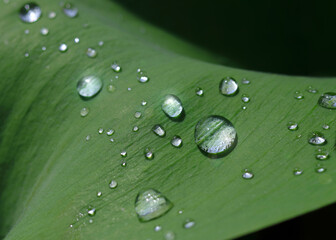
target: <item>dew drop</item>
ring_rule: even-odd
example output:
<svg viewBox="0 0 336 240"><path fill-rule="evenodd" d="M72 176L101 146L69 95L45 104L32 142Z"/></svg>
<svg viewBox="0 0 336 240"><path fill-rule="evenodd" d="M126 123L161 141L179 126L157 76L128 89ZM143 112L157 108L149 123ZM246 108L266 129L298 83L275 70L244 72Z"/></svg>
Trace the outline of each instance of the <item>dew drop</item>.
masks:
<svg viewBox="0 0 336 240"><path fill-rule="evenodd" d="M67 45L63 43L59 46L59 51L63 53L67 51L68 49Z"/></svg>
<svg viewBox="0 0 336 240"><path fill-rule="evenodd" d="M27 29L23 32L27 35L30 33L29 29Z"/></svg>
<svg viewBox="0 0 336 240"><path fill-rule="evenodd" d="M102 192L98 192L97 195L97 197L101 197L102 196Z"/></svg>
<svg viewBox="0 0 336 240"><path fill-rule="evenodd" d="M234 79L230 77L226 77L226 78L221 80L219 87L220 93L226 96L233 96L237 94L239 90L239 88L237 83Z"/></svg>
<svg viewBox="0 0 336 240"><path fill-rule="evenodd" d="M242 84L247 85L251 84L250 83L250 81L245 78L242 79Z"/></svg>
<svg viewBox="0 0 336 240"><path fill-rule="evenodd" d="M64 14L70 18L75 18L78 14L78 9L75 7L70 3L65 3L63 6L63 10Z"/></svg>
<svg viewBox="0 0 336 240"><path fill-rule="evenodd" d="M42 49L42 51L46 51L47 48L44 46L40 49Z"/></svg>
<svg viewBox="0 0 336 240"><path fill-rule="evenodd" d="M325 130L329 130L330 128L331 127L327 124L325 124L321 127Z"/></svg>
<svg viewBox="0 0 336 240"><path fill-rule="evenodd" d="M49 29L47 28L41 28L40 33L44 36L48 35L49 33Z"/></svg>
<svg viewBox="0 0 336 240"><path fill-rule="evenodd" d="M250 98L247 94L243 94L241 99L242 99L243 102L246 103L250 102Z"/></svg>
<svg viewBox="0 0 336 240"><path fill-rule="evenodd" d="M184 222L183 226L185 229L189 229L195 226L195 221L188 219Z"/></svg>
<svg viewBox="0 0 336 240"><path fill-rule="evenodd" d="M89 109L85 107L81 109L80 114L82 117L86 117L89 113Z"/></svg>
<svg viewBox="0 0 336 240"><path fill-rule="evenodd" d="M309 93L311 93L315 94L319 91L318 90L311 86L307 86L309 87L305 90Z"/></svg>
<svg viewBox="0 0 336 240"><path fill-rule="evenodd" d="M27 58L29 57L29 53L27 52L23 55Z"/></svg>
<svg viewBox="0 0 336 240"><path fill-rule="evenodd" d="M96 209L94 208L90 208L88 211L88 215L90 216L94 216L96 213Z"/></svg>
<svg viewBox="0 0 336 240"><path fill-rule="evenodd" d="M299 168L295 168L293 171L293 175L295 176L299 176L303 174L303 170Z"/></svg>
<svg viewBox="0 0 336 240"><path fill-rule="evenodd" d="M108 92L112 93L113 92L116 90L115 86L113 84L109 84L107 87Z"/></svg>
<svg viewBox="0 0 336 240"><path fill-rule="evenodd" d="M171 94L167 95L166 95L162 104L162 109L165 114L170 118L174 120L182 120L182 119L184 115L184 111L181 100L176 96Z"/></svg>
<svg viewBox="0 0 336 240"><path fill-rule="evenodd" d="M153 160L154 159L154 155L153 151L149 148L146 148L144 152L145 158L148 160Z"/></svg>
<svg viewBox="0 0 336 240"><path fill-rule="evenodd" d="M90 134L89 136L88 134L85 139L87 140L85 141L89 141L91 138Z"/></svg>
<svg viewBox="0 0 336 240"><path fill-rule="evenodd" d="M319 98L318 103L320 106L329 109L336 109L336 93L330 92L326 93L325 93Z"/></svg>
<svg viewBox="0 0 336 240"><path fill-rule="evenodd" d="M113 180L112 180L109 185L109 188L114 189L118 186L118 185L117 181Z"/></svg>
<svg viewBox="0 0 336 240"><path fill-rule="evenodd" d="M247 109L247 106L242 106L242 109L245 110Z"/></svg>
<svg viewBox="0 0 336 240"><path fill-rule="evenodd" d="M134 117L137 119L141 118L142 114L142 113L137 111L136 113L135 111Z"/></svg>
<svg viewBox="0 0 336 240"><path fill-rule="evenodd" d="M89 223L93 223L93 219L89 219Z"/></svg>
<svg viewBox="0 0 336 240"><path fill-rule="evenodd" d="M42 12L41 8L36 4L31 2L32 3L27 3L20 9L19 14L20 17L23 22L29 23L33 23L37 21L38 21L41 16Z"/></svg>
<svg viewBox="0 0 336 240"><path fill-rule="evenodd" d="M101 47L105 44L104 43L103 41L99 41L98 45Z"/></svg>
<svg viewBox="0 0 336 240"><path fill-rule="evenodd" d="M110 142L114 142L114 139L112 138L111 137Z"/></svg>
<svg viewBox="0 0 336 240"><path fill-rule="evenodd" d="M199 88L196 88L195 92L197 96L201 96L199 97L204 96L204 92L203 89L198 87Z"/></svg>
<svg viewBox="0 0 336 240"><path fill-rule="evenodd" d="M139 129L139 127L138 126L134 126L132 130L133 132L137 132Z"/></svg>
<svg viewBox="0 0 336 240"><path fill-rule="evenodd" d="M80 96L84 98L90 98L94 96L99 93L103 85L102 81L98 78L94 76L86 76L79 80L77 84L77 90Z"/></svg>
<svg viewBox="0 0 336 240"><path fill-rule="evenodd" d="M144 101L144 99L141 103L142 106L146 106L147 105L147 101Z"/></svg>
<svg viewBox="0 0 336 240"><path fill-rule="evenodd" d="M140 221L144 222L152 220L162 216L163 215L169 211L173 206L173 204L162 194L158 191L153 189L149 189L144 191L139 192L136 198L135 203L135 210Z"/></svg>
<svg viewBox="0 0 336 240"><path fill-rule="evenodd" d="M328 159L330 155L329 156L329 151L327 151L327 150L323 148L318 148L320 149L317 149L315 156L316 159L319 160L326 160Z"/></svg>
<svg viewBox="0 0 336 240"><path fill-rule="evenodd" d="M158 225L154 227L154 231L157 232L163 229L162 228L162 227Z"/></svg>
<svg viewBox="0 0 336 240"><path fill-rule="evenodd" d="M322 173L326 172L327 169L325 167L324 168L322 164L317 164L315 169L316 173Z"/></svg>
<svg viewBox="0 0 336 240"><path fill-rule="evenodd" d="M299 126L298 128L298 123L294 122L293 123L292 121L288 123L287 126L288 130L293 131L294 131L298 130Z"/></svg>
<svg viewBox="0 0 336 240"><path fill-rule="evenodd" d="M112 64L111 67L113 71L117 73L121 72L122 69L121 68L119 64L118 66L118 62L117 64L116 62Z"/></svg>
<svg viewBox="0 0 336 240"><path fill-rule="evenodd" d="M96 50L92 48L88 48L86 53L88 57L93 58L95 58L97 55L97 51Z"/></svg>
<svg viewBox="0 0 336 240"><path fill-rule="evenodd" d="M139 68L138 70L137 68L137 78L139 82L144 83L145 83L149 81L149 77L148 77L147 73Z"/></svg>
<svg viewBox="0 0 336 240"><path fill-rule="evenodd" d="M322 133L318 132L315 132L311 133L308 139L308 142L312 145L324 145L328 142L327 141Z"/></svg>
<svg viewBox="0 0 336 240"><path fill-rule="evenodd" d="M121 151L120 155L124 158L127 157L127 152L125 151Z"/></svg>
<svg viewBox="0 0 336 240"><path fill-rule="evenodd" d="M167 231L169 232L166 232L164 236L165 238L165 240L174 240L176 235L175 234L175 233L171 231Z"/></svg>
<svg viewBox="0 0 336 240"><path fill-rule="evenodd" d="M115 131L112 129L108 129L106 133L108 136L109 136L113 135Z"/></svg>
<svg viewBox="0 0 336 240"><path fill-rule="evenodd" d="M99 128L98 131L99 134L101 134L105 131L104 130L103 128Z"/></svg>
<svg viewBox="0 0 336 240"><path fill-rule="evenodd" d="M218 116L213 115L208 117L202 118L197 124L195 128L195 141L201 152L211 158L217 158L222 157L228 154L235 148L237 141L237 134L235 129L231 122L224 117Z"/></svg>
<svg viewBox="0 0 336 240"><path fill-rule="evenodd" d="M248 180L253 178L254 176L254 174L250 171L247 169L244 170L242 175L243 179L247 179Z"/></svg>
<svg viewBox="0 0 336 240"><path fill-rule="evenodd" d="M80 40L77 36L74 40L75 43L79 43L80 41Z"/></svg>
<svg viewBox="0 0 336 240"><path fill-rule="evenodd" d="M122 162L121 165L122 167L126 167L127 165L127 163L126 162Z"/></svg>
<svg viewBox="0 0 336 240"><path fill-rule="evenodd" d="M176 135L172 138L171 142L172 146L177 147L175 148L179 148L182 147L183 141L182 143L182 138Z"/></svg>
<svg viewBox="0 0 336 240"><path fill-rule="evenodd" d="M294 94L294 98L298 100L303 100L304 99L304 95L299 91L296 91Z"/></svg>
<svg viewBox="0 0 336 240"><path fill-rule="evenodd" d="M50 19L52 19L56 18L56 13L52 11L53 12L49 12L48 14L48 18Z"/></svg>
<svg viewBox="0 0 336 240"><path fill-rule="evenodd" d="M152 129L152 130L156 135L160 137L164 137L166 133L165 130L161 125L157 124L158 125L154 125Z"/></svg>

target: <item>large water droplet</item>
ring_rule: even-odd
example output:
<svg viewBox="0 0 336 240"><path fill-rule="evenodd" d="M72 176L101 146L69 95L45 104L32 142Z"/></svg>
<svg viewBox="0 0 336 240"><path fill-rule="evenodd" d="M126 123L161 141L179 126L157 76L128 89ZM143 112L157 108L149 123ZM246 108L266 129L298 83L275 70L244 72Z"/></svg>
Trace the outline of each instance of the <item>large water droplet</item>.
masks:
<svg viewBox="0 0 336 240"><path fill-rule="evenodd" d="M152 129L152 130L156 135L160 137L164 137L166 133L165 130L161 125L157 124L158 125L154 125Z"/></svg>
<svg viewBox="0 0 336 240"><path fill-rule="evenodd" d="M325 93L319 98L318 103L320 106L329 109L336 109L336 93L330 92L326 93Z"/></svg>
<svg viewBox="0 0 336 240"><path fill-rule="evenodd" d="M37 4L33 3L26 3L20 10L19 14L22 21L28 23L33 23L37 21L38 21L41 16L42 13L41 9Z"/></svg>
<svg viewBox="0 0 336 240"><path fill-rule="evenodd" d="M156 218L160 217L169 211L173 206L173 204L162 194L158 191L153 189L148 189L148 190L140 192L138 194L135 201L135 210L138 216L139 220L144 222L152 220Z"/></svg>
<svg viewBox="0 0 336 240"><path fill-rule="evenodd" d="M173 137L171 141L172 146L176 147L177 148L183 147L182 146L182 139L181 137L176 135L176 136Z"/></svg>
<svg viewBox="0 0 336 240"><path fill-rule="evenodd" d="M166 115L170 118L174 120L182 120L184 113L184 111L181 100L176 96L171 94L170 94L165 97L163 102L162 105L162 109Z"/></svg>
<svg viewBox="0 0 336 240"><path fill-rule="evenodd" d="M320 149L317 149L315 156L317 160L326 160L328 159L330 155L329 156L329 151L327 151L327 150L323 148L318 148Z"/></svg>
<svg viewBox="0 0 336 240"><path fill-rule="evenodd" d="M237 134L235 129L231 122L225 118L220 116L210 116L202 119L198 122L195 128L195 141L201 152L212 158L217 158L222 157L226 155L232 151L235 147L237 142Z"/></svg>
<svg viewBox="0 0 336 240"><path fill-rule="evenodd" d="M239 89L238 86L238 85L234 78L228 77L220 81L219 89L222 94L226 96L232 96L237 94Z"/></svg>
<svg viewBox="0 0 336 240"><path fill-rule="evenodd" d="M70 3L65 3L63 6L63 11L65 15L71 18L75 18L78 14L78 9L75 7Z"/></svg>
<svg viewBox="0 0 336 240"><path fill-rule="evenodd" d="M313 145L324 145L328 142L327 141L323 134L319 132L315 132L311 133L308 139L308 142Z"/></svg>
<svg viewBox="0 0 336 240"><path fill-rule="evenodd" d="M94 76L86 76L79 80L77 84L77 90L80 96L86 98L90 98L98 94L101 89L103 85L102 81L98 78Z"/></svg>

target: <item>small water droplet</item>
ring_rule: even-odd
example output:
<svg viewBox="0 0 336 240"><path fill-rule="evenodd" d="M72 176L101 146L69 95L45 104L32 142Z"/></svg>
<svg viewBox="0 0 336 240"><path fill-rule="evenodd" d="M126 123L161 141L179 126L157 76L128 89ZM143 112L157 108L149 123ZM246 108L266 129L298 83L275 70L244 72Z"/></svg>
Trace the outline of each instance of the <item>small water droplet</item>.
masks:
<svg viewBox="0 0 336 240"><path fill-rule="evenodd" d="M160 137L164 137L166 133L165 130L161 125L157 124L158 125L154 125L152 129L152 130L156 135Z"/></svg>
<svg viewBox="0 0 336 240"><path fill-rule="evenodd" d="M130 91L133 89L129 87L128 86L127 90Z"/></svg>
<svg viewBox="0 0 336 240"><path fill-rule="evenodd" d="M85 141L89 141L91 138L90 134L89 136L88 134L85 139L87 140Z"/></svg>
<svg viewBox="0 0 336 240"><path fill-rule="evenodd" d="M113 92L116 90L115 86L113 84L109 84L107 87L108 92L112 93Z"/></svg>
<svg viewBox="0 0 336 240"><path fill-rule="evenodd" d="M167 95L166 95L162 104L162 109L165 114L170 118L174 120L182 120L182 119L184 115L184 111L181 100L176 96L171 94Z"/></svg>
<svg viewBox="0 0 336 240"><path fill-rule="evenodd" d="M48 35L49 33L49 29L44 27L45 28L41 28L40 33L44 36Z"/></svg>
<svg viewBox="0 0 336 240"><path fill-rule="evenodd" d="M327 141L323 134L319 132L314 132L309 135L308 142L313 145L324 145L328 142Z"/></svg>
<svg viewBox="0 0 336 240"><path fill-rule="evenodd" d="M319 91L318 90L311 86L307 86L309 87L306 89L307 92L315 94Z"/></svg>
<svg viewBox="0 0 336 240"><path fill-rule="evenodd" d="M96 209L94 208L90 208L88 211L88 215L90 216L94 216L96 213Z"/></svg>
<svg viewBox="0 0 336 240"><path fill-rule="evenodd" d="M134 126L132 130L134 131L132 132L136 132L140 129L139 128L138 126Z"/></svg>
<svg viewBox="0 0 336 240"><path fill-rule="evenodd" d="M336 93L330 92L326 93L325 93L319 98L318 103L320 106L329 109L336 109Z"/></svg>
<svg viewBox="0 0 336 240"><path fill-rule="evenodd" d="M109 185L109 186L111 189L115 189L118 185L117 181L113 180L112 180Z"/></svg>
<svg viewBox="0 0 336 240"><path fill-rule="evenodd" d="M293 171L293 175L296 176L298 176L303 174L303 170L299 168L295 168Z"/></svg>
<svg viewBox="0 0 336 240"><path fill-rule="evenodd" d="M134 117L138 119L142 116L142 113L137 111L136 113L135 111Z"/></svg>
<svg viewBox="0 0 336 240"><path fill-rule="evenodd" d="M30 33L29 29L27 29L23 32L27 35Z"/></svg>
<svg viewBox="0 0 336 240"><path fill-rule="evenodd" d="M89 223L93 223L93 219L89 219Z"/></svg>
<svg viewBox="0 0 336 240"><path fill-rule="evenodd" d="M242 109L245 110L247 109L247 106L242 106Z"/></svg>
<svg viewBox="0 0 336 240"><path fill-rule="evenodd" d="M112 64L111 67L113 71L117 73L121 72L122 69L121 68L119 64L115 62L115 63Z"/></svg>
<svg viewBox="0 0 336 240"><path fill-rule="evenodd" d="M112 138L111 137L110 142L114 142L114 139Z"/></svg>
<svg viewBox="0 0 336 240"><path fill-rule="evenodd" d="M80 114L83 118L84 117L88 115L89 111L89 109L85 107L81 109Z"/></svg>
<svg viewBox="0 0 336 240"><path fill-rule="evenodd" d="M247 85L251 84L250 83L250 81L245 78L242 79L242 84Z"/></svg>
<svg viewBox="0 0 336 240"><path fill-rule="evenodd" d="M203 96L204 94L204 93L203 89L198 87L199 88L196 88L195 92L197 96Z"/></svg>
<svg viewBox="0 0 336 240"><path fill-rule="evenodd" d="M326 172L327 169L321 164L317 164L315 169L316 173L322 173Z"/></svg>
<svg viewBox="0 0 336 240"><path fill-rule="evenodd" d="M97 195L97 197L101 197L102 196L102 192L98 192Z"/></svg>
<svg viewBox="0 0 336 240"><path fill-rule="evenodd" d="M234 127L230 121L223 117L214 115L208 117L202 118L197 124L195 128L195 141L201 152L209 157L213 158L217 158L222 157L230 153L235 147L238 139L236 131Z"/></svg>
<svg viewBox="0 0 336 240"><path fill-rule="evenodd" d="M158 225L154 227L154 231L157 232L163 229L162 228L162 227Z"/></svg>
<svg viewBox="0 0 336 240"><path fill-rule="evenodd" d="M304 95L299 91L296 91L294 94L294 98L298 100L303 100L304 99Z"/></svg>
<svg viewBox="0 0 336 240"><path fill-rule="evenodd" d="M327 124L325 124L321 127L325 130L329 130L330 128L331 127Z"/></svg>
<svg viewBox="0 0 336 240"><path fill-rule="evenodd" d="M78 9L75 7L70 3L65 3L63 6L63 10L64 14L70 18L75 18L78 14Z"/></svg>
<svg viewBox="0 0 336 240"><path fill-rule="evenodd" d="M99 134L101 134L105 131L104 130L103 128L99 128L98 131Z"/></svg>
<svg viewBox="0 0 336 240"><path fill-rule="evenodd" d="M185 229L189 229L195 226L195 221L188 219L184 222L183 226Z"/></svg>
<svg viewBox="0 0 336 240"><path fill-rule="evenodd" d="M88 48L86 53L88 57L93 58L95 58L97 55L97 51L96 50L92 48Z"/></svg>
<svg viewBox="0 0 336 240"><path fill-rule="evenodd" d="M242 176L243 178L248 180L253 178L254 176L254 174L250 171L247 169L246 168L243 172Z"/></svg>
<svg viewBox="0 0 336 240"><path fill-rule="evenodd" d="M101 80L98 78L94 76L86 76L79 80L77 84L77 90L80 96L84 98L89 98L93 97L97 94L99 93L102 88L103 84Z"/></svg>
<svg viewBox="0 0 336 240"><path fill-rule="evenodd" d="M74 40L75 43L79 43L80 41L80 40L77 36Z"/></svg>
<svg viewBox="0 0 336 240"><path fill-rule="evenodd" d="M38 21L41 16L42 12L41 8L36 4L34 3L27 3L20 9L19 13L20 17L23 22L29 23L33 23L37 21Z"/></svg>
<svg viewBox="0 0 336 240"><path fill-rule="evenodd" d="M171 142L172 146L177 147L175 148L179 148L182 147L183 141L182 143L182 138L176 135L172 138Z"/></svg>
<svg viewBox="0 0 336 240"><path fill-rule="evenodd" d="M104 45L104 42L103 41L99 41L98 45L100 46L100 47Z"/></svg>
<svg viewBox="0 0 336 240"><path fill-rule="evenodd" d="M68 49L67 45L63 43L59 46L59 51L63 53L64 51L65 53Z"/></svg>
<svg viewBox="0 0 336 240"><path fill-rule="evenodd" d="M292 121L288 123L287 126L288 130L293 131L294 131L298 130L299 126L298 128L298 123Z"/></svg>
<svg viewBox="0 0 336 240"><path fill-rule="evenodd" d="M175 240L175 236L176 236L174 232L170 231L168 231L167 233L166 231L164 238L165 236L165 240Z"/></svg>
<svg viewBox="0 0 336 240"><path fill-rule="evenodd" d="M122 162L121 165L122 167L126 167L127 165L127 163L126 162Z"/></svg>
<svg viewBox="0 0 336 240"><path fill-rule="evenodd" d="M162 194L158 191L153 189L149 189L144 191L139 192L136 198L135 203L135 210L140 221L144 222L152 220L156 218L160 217L169 211L173 206L173 204Z"/></svg>
<svg viewBox="0 0 336 240"><path fill-rule="evenodd" d="M241 99L242 99L243 102L246 103L250 102L250 98L247 94L243 94Z"/></svg>
<svg viewBox="0 0 336 240"><path fill-rule="evenodd" d="M147 105L147 101L144 101L144 99L141 103L142 106L146 106Z"/></svg>
<svg viewBox="0 0 336 240"><path fill-rule="evenodd" d="M137 78L139 82L144 83L148 82L149 81L149 77L148 77L147 73L139 68L137 70Z"/></svg>
<svg viewBox="0 0 336 240"><path fill-rule="evenodd" d="M50 19L52 19L56 18L57 14L56 13L52 11L53 12L49 12L48 15L49 20Z"/></svg>
<svg viewBox="0 0 336 240"><path fill-rule="evenodd" d="M124 158L127 156L127 152L125 151L121 151L120 155Z"/></svg>
<svg viewBox="0 0 336 240"><path fill-rule="evenodd" d="M47 48L44 46L42 47L42 51L46 51Z"/></svg>
<svg viewBox="0 0 336 240"><path fill-rule="evenodd" d="M230 77L226 77L226 78L221 80L219 87L220 93L226 96L232 96L237 94L239 90L239 88L237 83L234 79Z"/></svg>
<svg viewBox="0 0 336 240"><path fill-rule="evenodd" d="M29 53L27 52L23 55L27 58L29 57Z"/></svg>
<svg viewBox="0 0 336 240"><path fill-rule="evenodd" d="M113 135L115 131L112 129L108 129L106 133L108 136L109 136Z"/></svg>
<svg viewBox="0 0 336 240"><path fill-rule="evenodd" d="M148 160L153 160L154 159L154 155L153 151L149 148L146 148L144 152L145 158Z"/></svg>
<svg viewBox="0 0 336 240"><path fill-rule="evenodd" d="M183 214L183 212L184 211L180 210L179 209L178 214L182 215L180 214Z"/></svg>
<svg viewBox="0 0 336 240"><path fill-rule="evenodd" d="M326 160L328 159L330 155L329 156L329 151L327 151L327 150L323 148L318 148L320 149L317 149L315 156L317 160Z"/></svg>

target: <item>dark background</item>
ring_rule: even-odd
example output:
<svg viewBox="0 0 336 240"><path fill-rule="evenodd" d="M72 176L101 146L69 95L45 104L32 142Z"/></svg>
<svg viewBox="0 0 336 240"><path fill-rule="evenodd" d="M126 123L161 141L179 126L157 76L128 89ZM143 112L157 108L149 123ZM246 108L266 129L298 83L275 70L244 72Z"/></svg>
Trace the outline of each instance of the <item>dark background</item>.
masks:
<svg viewBox="0 0 336 240"><path fill-rule="evenodd" d="M209 0L205 1L193 0L116 0L121 4L142 18L186 40L227 58L238 64L242 68L268 72L281 73L293 75L320 76L336 76L335 58L336 52L336 0L327 1L267 0Z"/></svg>
<svg viewBox="0 0 336 240"><path fill-rule="evenodd" d="M193 0L116 0L122 5L140 17L151 23L203 48L232 60L232 65L247 69L293 75L318 76L336 76L335 58L336 54L336 0L325 1L267 0L254 1L250 0L209 0L205 1ZM271 239L336 239L334 231L336 212L336 204L330 206L245 236L238 240Z"/></svg>

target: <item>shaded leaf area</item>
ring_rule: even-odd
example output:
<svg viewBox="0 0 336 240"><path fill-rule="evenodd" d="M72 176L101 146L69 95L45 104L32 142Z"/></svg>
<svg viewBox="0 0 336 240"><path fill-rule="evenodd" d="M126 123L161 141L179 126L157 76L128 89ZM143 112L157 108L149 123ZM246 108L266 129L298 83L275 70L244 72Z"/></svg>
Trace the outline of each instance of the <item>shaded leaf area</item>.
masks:
<svg viewBox="0 0 336 240"><path fill-rule="evenodd" d="M319 3L315 1L269 1L265 0L256 2L240 0L217 0L205 1L186 0L182 1L176 0L163 2L152 0L118 0L118 2L145 19L211 51L227 58L231 59L230 66L241 66L248 69L271 72L299 75L335 76L335 69L333 63L333 57L336 52L335 41L336 35L334 30L336 3L330 0Z"/></svg>
<svg viewBox="0 0 336 240"><path fill-rule="evenodd" d="M320 92L335 91L335 78L324 79L280 76L230 68L199 60L216 60L212 56L182 42L129 15L126 11L110 1L73 1L79 9L79 17L71 20L62 14L57 2L44 1L38 2L45 14L37 23L27 25L19 21L17 11L25 2L20 0L9 4L0 3L0 28L5 30L1 36L1 54L5 59L0 66L2 80L0 84L1 134L0 156L1 170L1 198L0 211L5 217L1 219L1 236L7 239L160 239L170 229L180 239L219 239L234 238L335 202L334 182L336 175L334 151L326 164L327 172L320 174L315 173L314 147L307 143L307 135L314 130L323 131L329 142L325 147L331 151L335 140L335 112L316 105ZM202 155L194 142L194 126L203 117L211 114L224 116L234 124L238 134L238 143L234 151L224 158L215 160ZM148 188L158 189L174 204L174 208L164 216L148 223L139 223L134 210L134 202L138 191ZM76 91L77 80L86 75L96 75L104 81L104 87L99 95L88 101L81 100ZM161 102L166 94L174 94L180 98L185 108L185 119L181 122L172 122L161 110ZM218 86L221 79L230 75L240 83L243 78L250 79L251 85L240 85L240 93L234 97L224 97L219 92ZM135 72L139 67L147 71L151 81L144 84L138 83ZM150 131L154 124L161 124L167 131L166 137L160 139ZM170 141L175 134L183 138L183 146L179 149L172 147ZM242 170L246 168L251 169L256 176L250 180L241 179ZM293 120L299 122L299 131L288 132L286 123ZM155 158L151 161L145 160L144 150L147 146L154 150ZM195 219L196 224L192 229L185 229L181 226L187 218ZM87 47L95 47L99 54L93 59L86 57ZM114 128L113 143L105 133L100 135L97 130ZM246 110L242 109L241 94L248 94L251 98ZM109 67L116 60L122 67L122 73L116 74ZM304 92L305 100L298 101L292 96L297 89ZM319 94L311 94L304 91L310 84L319 89ZM296 166L305 170L303 176L293 177L293 170ZM68 52L60 53L57 47L63 42L68 44ZM86 209L91 206L97 210L94 217L88 216ZM42 27L49 27L49 36L41 36L39 32ZM84 106L91 110L84 119L79 113ZM57 11L57 17L51 20L46 17L49 11ZM204 97L195 94L196 87L204 88ZM110 189L109 184L112 179L118 182L117 189ZM140 120L133 117L136 111L143 112ZM164 229L157 233L152 229L159 224ZM107 92L108 84L113 84L115 92ZM127 150L127 157L123 160L119 153ZM324 123L330 124L330 130L321 129ZM147 31L142 35L136 30L141 27ZM75 37L81 38L77 45L72 41ZM136 124L139 128L138 133L131 130ZM28 58L23 57L26 50L31 54ZM98 47L98 41L104 41L104 46ZM44 45L48 48L44 53L40 48ZM149 103L141 107L142 99ZM27 27L31 33L23 35ZM127 167L120 167L125 159ZM103 196L96 197L100 190ZM90 141L84 140L90 134Z"/></svg>

